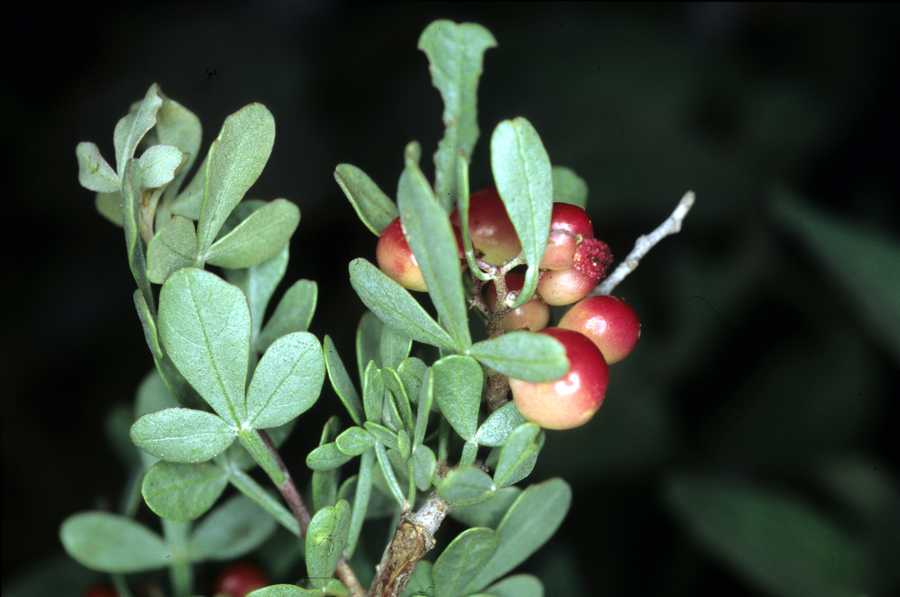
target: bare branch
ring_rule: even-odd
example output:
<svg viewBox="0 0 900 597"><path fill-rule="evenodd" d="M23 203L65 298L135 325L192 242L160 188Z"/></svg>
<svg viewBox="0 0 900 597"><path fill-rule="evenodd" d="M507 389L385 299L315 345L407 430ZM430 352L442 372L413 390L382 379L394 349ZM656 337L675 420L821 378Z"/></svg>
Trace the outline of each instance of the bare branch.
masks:
<svg viewBox="0 0 900 597"><path fill-rule="evenodd" d="M665 237L678 233L681 229L682 223L688 214L694 203L695 197L693 191L687 191L670 216L654 230L649 234L640 236L635 243L634 247L625 259L617 267L591 294L596 295L608 295L632 272L637 268L642 258L657 244Z"/></svg>

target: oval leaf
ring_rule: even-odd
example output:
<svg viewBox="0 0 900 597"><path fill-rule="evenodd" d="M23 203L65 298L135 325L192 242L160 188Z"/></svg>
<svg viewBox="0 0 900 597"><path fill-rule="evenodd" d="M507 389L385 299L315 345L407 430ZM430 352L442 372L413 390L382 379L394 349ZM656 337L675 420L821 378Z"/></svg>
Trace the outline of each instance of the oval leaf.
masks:
<svg viewBox="0 0 900 597"><path fill-rule="evenodd" d="M497 549L498 543L495 531L487 528L471 528L458 535L441 554L434 563L432 573L435 589L435 597L455 597L466 594L463 590L473 576L477 574Z"/></svg>
<svg viewBox="0 0 900 597"><path fill-rule="evenodd" d="M577 175L572 169L560 166L553 166L552 171L553 195L554 202L569 203L580 207L584 209L586 207L588 195L588 187L584 180Z"/></svg>
<svg viewBox="0 0 900 597"><path fill-rule="evenodd" d="M236 437L236 429L216 415L203 411L181 408L170 408L143 416L135 422L131 429L130 436L135 445L156 457L170 462L193 463L208 461L222 452L230 446Z"/></svg>
<svg viewBox="0 0 900 597"><path fill-rule="evenodd" d="M96 144L88 142L81 142L76 147L76 156L79 168L79 184L86 189L100 193L109 194L117 194L120 190L121 185L119 177L102 156Z"/></svg>
<svg viewBox="0 0 900 597"><path fill-rule="evenodd" d="M277 199L256 210L233 229L214 243L205 254L206 261L214 265L229 268L244 268L259 264L277 255L288 243L300 221L300 212L296 205L285 199Z"/></svg>
<svg viewBox="0 0 900 597"><path fill-rule="evenodd" d="M359 168L350 164L339 164L336 168L334 174L335 179L356 212L359 218L370 231L377 236L398 216L397 208L392 200Z"/></svg>
<svg viewBox="0 0 900 597"><path fill-rule="evenodd" d="M326 335L324 341L324 358L328 376L332 386L354 423L358 425L362 424L362 406L358 393L330 336Z"/></svg>
<svg viewBox="0 0 900 597"><path fill-rule="evenodd" d="M482 470L474 466L469 466L451 470L439 483L437 487L438 494L452 507L461 507L474 504L488 499L496 488L490 476Z"/></svg>
<svg viewBox="0 0 900 597"><path fill-rule="evenodd" d="M189 219L178 216L174 216L171 220L155 234L148 245L147 252L147 274L151 282L158 284L163 284L171 274L180 269L193 265L196 255L197 241L193 223Z"/></svg>
<svg viewBox="0 0 900 597"><path fill-rule="evenodd" d="M485 421L479 427L474 440L480 445L492 447L502 446L506 441L509 434L526 420L517 409L514 402L511 401L506 404L489 415Z"/></svg>
<svg viewBox="0 0 900 597"><path fill-rule="evenodd" d="M223 492L228 483L228 473L220 466L207 463L193 464L184 464L165 462L157 462L147 471L142 484L142 495L149 508L161 518L178 521L188 521L199 517L211 507Z"/></svg>
<svg viewBox="0 0 900 597"><path fill-rule="evenodd" d="M141 171L142 183L145 188L154 189L167 185L174 179L175 173L182 163L185 156L178 148L168 145L154 145L147 149L138 160L138 165Z"/></svg>
<svg viewBox="0 0 900 597"><path fill-rule="evenodd" d="M516 331L476 343L469 349L468 354L477 359L486 366L512 378L535 382L551 381L560 378L568 372L569 364L564 347L555 339L547 335L521 331Z"/></svg>
<svg viewBox="0 0 900 597"><path fill-rule="evenodd" d="M308 575L314 585L321 586L331 578L346 546L350 520L350 507L346 501L340 500L334 506L322 509L310 521L305 540L305 556Z"/></svg>
<svg viewBox="0 0 900 597"><path fill-rule="evenodd" d="M273 342L277 339L292 332L307 332L316 308L318 292L316 283L310 280L302 279L294 283L286 292L260 334L256 346L257 351L263 351Z"/></svg>
<svg viewBox="0 0 900 597"><path fill-rule="evenodd" d="M433 390L434 398L441 412L456 432L467 441L473 438L477 429L484 377L482 367L471 357L456 355L451 355L438 360L432 367Z"/></svg>
<svg viewBox="0 0 900 597"><path fill-rule="evenodd" d="M374 440L371 434L363 428L354 426L347 429L340 434L335 440L335 444L340 451L349 456L358 456L365 452L374 445Z"/></svg>
<svg viewBox="0 0 900 597"><path fill-rule="evenodd" d="M328 471L340 467L353 458L345 454L339 450L333 442L324 444L316 448L307 455L306 463L309 468L314 471Z"/></svg>
<svg viewBox="0 0 900 597"><path fill-rule="evenodd" d="M532 471L536 463L538 454L543 444L543 436L539 426L531 422L521 424L511 433L500 451L499 460L494 473L494 481L500 487L512 485L527 477Z"/></svg>
<svg viewBox="0 0 900 597"><path fill-rule="evenodd" d="M496 528L507 511L512 504L523 491L517 487L505 487L499 489L491 495L489 499L470 506L456 508L451 511L451 516L456 519L471 527L483 527Z"/></svg>
<svg viewBox="0 0 900 597"><path fill-rule="evenodd" d="M84 512L69 517L61 526L60 537L66 552L81 564L94 570L112 573L132 573L162 568L169 564L171 556L167 547L159 536L127 517L100 512Z"/></svg>
<svg viewBox="0 0 900 597"><path fill-rule="evenodd" d="M193 560L231 560L251 552L261 545L272 533L276 527L276 520L246 496L240 495L231 498L213 511L198 524L191 538L189 549Z"/></svg>
<svg viewBox="0 0 900 597"><path fill-rule="evenodd" d="M522 574L509 577L487 588L484 592L494 597L544 597L544 589L542 584L539 579L531 575Z"/></svg>

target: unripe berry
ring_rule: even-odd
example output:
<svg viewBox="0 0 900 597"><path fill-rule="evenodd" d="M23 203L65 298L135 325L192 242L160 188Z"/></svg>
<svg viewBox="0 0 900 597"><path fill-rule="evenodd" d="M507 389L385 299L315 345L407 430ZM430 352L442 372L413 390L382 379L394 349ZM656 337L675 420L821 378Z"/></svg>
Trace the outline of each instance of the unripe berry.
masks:
<svg viewBox="0 0 900 597"><path fill-rule="evenodd" d="M84 597L118 597L118 593L111 585L105 584L97 584L88 588L84 593Z"/></svg>
<svg viewBox="0 0 900 597"><path fill-rule="evenodd" d="M541 331L563 343L570 366L569 371L562 377L554 381L538 383L513 379L509 381L515 404L523 416L544 428L559 430L575 428L584 424L594 415L603 403L608 383L608 367L597 347L581 333L554 327Z"/></svg>
<svg viewBox="0 0 900 597"><path fill-rule="evenodd" d="M547 247L540 265L540 269L559 270L564 270L572 267L577 246L585 239L593 239L593 228L589 217L583 209L577 206L563 203L554 203L553 208Z"/></svg>
<svg viewBox="0 0 900 597"><path fill-rule="evenodd" d="M263 571L257 566L250 563L243 562L233 564L225 568L219 576L215 585L215 595L221 595L229 597L244 597L250 592L268 585L269 581Z"/></svg>
<svg viewBox="0 0 900 597"><path fill-rule="evenodd" d="M381 270L391 278L407 289L424 292L427 288L424 278L413 253L404 235L400 219L396 218L383 230L376 247L376 260Z"/></svg>
<svg viewBox="0 0 900 597"><path fill-rule="evenodd" d="M470 196L469 217L470 237L474 248L481 252L484 260L495 265L501 265L518 256L521 251L521 246L516 232L497 191L493 188L487 188L474 193ZM456 228L460 227L458 211L454 211L451 215L451 220Z"/></svg>
<svg viewBox="0 0 900 597"><path fill-rule="evenodd" d="M539 281L537 291L545 302L554 306L560 306L574 303L582 299L595 288L597 284L603 277L612 261L612 253L604 242L592 238L583 240L576 249L571 268L565 270L555 271L551 270L543 272Z"/></svg>
<svg viewBox="0 0 900 597"><path fill-rule="evenodd" d="M532 299L511 311L504 316L501 322L502 329L507 331L527 329L531 331L538 331L546 327L550 317L549 308L536 294ZM507 290L517 292L521 291L524 281L524 274L517 272L509 272L505 278ZM492 311L497 309L497 295L495 285L491 282L486 288L486 300L489 307Z"/></svg>
<svg viewBox="0 0 900 597"><path fill-rule="evenodd" d="M608 364L619 362L631 353L637 342L640 335L640 321L635 311L622 300L612 296L593 296L585 299L572 307L563 317L559 323L559 327L579 332L589 338L600 350Z"/></svg>

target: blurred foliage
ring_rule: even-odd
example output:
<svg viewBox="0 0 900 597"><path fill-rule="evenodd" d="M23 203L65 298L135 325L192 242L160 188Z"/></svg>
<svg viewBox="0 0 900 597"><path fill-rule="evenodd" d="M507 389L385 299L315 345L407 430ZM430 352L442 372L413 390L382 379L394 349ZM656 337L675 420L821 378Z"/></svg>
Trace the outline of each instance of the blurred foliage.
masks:
<svg viewBox="0 0 900 597"><path fill-rule="evenodd" d="M25 347L10 389L18 410L4 419L3 593L34 596L11 579L58 550L56 527L66 512L116 500L123 478L106 477L110 467L94 467L92 485L60 446L80 445L80 454L109 458L100 422L112 405L126 401L148 366L134 315L117 232L95 215L89 195L78 191L70 149L79 138L97 138L112 107L124 105L155 79L214 124L235 107L259 98L278 116L277 148L257 191L284 190L305 212L287 279L314 278L322 296L315 334L330 333L342 353L351 354L359 305L345 273L349 259L374 253L374 239L360 226L330 174L340 161L359 163L391 195L405 143L415 136L430 154L441 132L440 103L414 41L426 22L439 17L481 22L492 30L504 52L489 53L479 94L481 128L522 113L539 129L553 162L573 168L590 186L588 205L596 227L619 256L666 215L684 190L694 189L699 200L680 235L664 241L618 291L642 315L643 335L633 356L613 368L607 402L590 426L548 436L534 480L560 475L573 483L573 508L551 546L520 569L541 576L550 595L848 594L841 587L887 596L900 585L895 555L900 551L900 457L892 443L899 415L900 293L900 173L896 160L900 12L890 6L746 5L402 5L387 7L316 3L268 3L252 8L230 3L211 11L195 4L174 20L167 7L109 14L78 34L80 52L54 58L59 81L32 80L4 100L17 122L31 122L34 140L13 160L25 186L20 208L52 238L13 266L12 279L29 280L7 345ZM318 440L297 433L284 448L295 477L304 478L303 456ZM473 154L472 188L489 180L485 151ZM377 560L384 536L365 537L356 557ZM337 408L336 396L326 395L309 415L322 421ZM272 571L296 570L296 554L283 554ZM53 418L38 405L48 395L63 403ZM50 462L63 493L46 491ZM76 39L71 27L59 43ZM27 517L13 504L29 504Z"/></svg>

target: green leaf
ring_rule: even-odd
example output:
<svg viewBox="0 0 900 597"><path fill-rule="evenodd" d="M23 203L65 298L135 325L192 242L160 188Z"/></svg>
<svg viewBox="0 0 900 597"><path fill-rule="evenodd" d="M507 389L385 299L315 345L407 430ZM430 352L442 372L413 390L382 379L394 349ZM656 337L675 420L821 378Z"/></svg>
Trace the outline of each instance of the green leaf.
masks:
<svg viewBox="0 0 900 597"><path fill-rule="evenodd" d="M450 514L458 520L471 527L483 527L496 528L511 505L523 491L517 487L502 487L495 492L487 499L477 504L453 509Z"/></svg>
<svg viewBox="0 0 900 597"><path fill-rule="evenodd" d="M240 470L231 470L230 482L245 496L262 509L275 521L291 533L299 537L300 531L296 518L282 503L280 499L275 497L250 476Z"/></svg>
<svg viewBox="0 0 900 597"><path fill-rule="evenodd" d="M376 423L372 421L366 421L365 426L366 430L371 434L375 441L387 447L395 449L398 447L396 434L385 426Z"/></svg>
<svg viewBox="0 0 900 597"><path fill-rule="evenodd" d="M224 456L229 461L231 466L244 470L251 468L257 464L249 452L240 442L236 442L228 450ZM290 435L296 422L296 419L282 426L265 430L270 439L276 448L283 444Z"/></svg>
<svg viewBox="0 0 900 597"><path fill-rule="evenodd" d="M485 589L486 593L494 597L544 597L544 589L540 580L532 575L521 574L509 577Z"/></svg>
<svg viewBox="0 0 900 597"><path fill-rule="evenodd" d="M415 484L420 491L426 491L431 487L437 463L436 457L433 451L426 445L422 444L414 448L413 455L413 475Z"/></svg>
<svg viewBox="0 0 900 597"><path fill-rule="evenodd" d="M327 471L337 468L350 461L353 457L347 455L340 451L334 443L326 443L316 448L309 453L306 458L306 463L309 468L314 471Z"/></svg>
<svg viewBox="0 0 900 597"><path fill-rule="evenodd" d="M366 368L371 360L377 367L381 367L381 339L386 326L382 323L374 313L366 310L361 317L356 330L355 345L358 369L360 377L364 380Z"/></svg>
<svg viewBox="0 0 900 597"><path fill-rule="evenodd" d="M305 546L307 572L314 585L320 586L333 575L338 562L346 545L350 521L350 507L346 501L341 500L331 507L325 508L316 513L310 522L306 536Z"/></svg>
<svg viewBox="0 0 900 597"><path fill-rule="evenodd" d="M531 473L536 463L538 454L543 444L544 437L539 426L534 423L527 422L522 424L510 433L500 452L499 460L494 473L494 482L500 487L512 485L519 482Z"/></svg>
<svg viewBox="0 0 900 597"><path fill-rule="evenodd" d="M379 358L378 363L380 367L387 368L396 369L404 359L408 358L411 348L412 340L408 337L388 326L382 326L379 342L379 348L378 352Z"/></svg>
<svg viewBox="0 0 900 597"><path fill-rule="evenodd" d="M509 402L489 415L479 428L474 439L480 445L494 447L502 446L506 441L511 432L526 421L518 410L513 402Z"/></svg>
<svg viewBox="0 0 900 597"><path fill-rule="evenodd" d="M171 408L143 416L135 422L131 429L131 437L136 446L154 456L170 462L193 463L202 462L212 459L230 446L235 439L237 430L219 417L207 412L183 408Z"/></svg>
<svg viewBox="0 0 900 597"><path fill-rule="evenodd" d="M250 309L252 325L252 336L257 342L267 306L274 292L285 273L289 257L289 250L286 245L283 250L274 257L264 262L246 269L225 271L227 280L242 290L247 299Z"/></svg>
<svg viewBox="0 0 900 597"><path fill-rule="evenodd" d="M521 305L532 297L539 277L539 265L546 248L549 231L553 199L552 174L550 160L537 132L526 119L521 117L501 122L494 130L491 140L491 167L496 186L522 245L524 257L528 266L523 287L516 300L515 306Z"/></svg>
<svg viewBox="0 0 900 597"><path fill-rule="evenodd" d="M843 532L803 503L782 495L740 484L700 478L675 478L668 483L666 498L669 506L688 529L691 535L715 557L724 561L766 593L790 596L813 595L830 596L866 594L863 552Z"/></svg>
<svg viewBox="0 0 900 597"><path fill-rule="evenodd" d="M250 314L246 298L240 290L212 274L198 269L185 268L171 275L160 292L159 329L162 342L170 358L181 373L220 417L239 422L237 407L243 403L248 368L251 328Z"/></svg>
<svg viewBox="0 0 900 597"><path fill-rule="evenodd" d="M414 447L422 445L427 432L427 428L434 397L434 384L433 375L427 367L424 372L425 377L420 386L417 404L417 411L413 442Z"/></svg>
<svg viewBox="0 0 900 597"><path fill-rule="evenodd" d="M449 213L456 197L455 176L457 155L469 159L479 134L477 119L477 88L482 69L484 51L498 44L490 32L482 26L472 23L457 24L447 20L439 20L430 24L421 35L417 47L428 55L432 82L441 94L444 104L443 120L445 127L445 133L434 156L437 194L442 206Z"/></svg>
<svg viewBox="0 0 900 597"><path fill-rule="evenodd" d="M143 99L134 110L117 122L114 132L114 142L117 171L120 177L124 177L127 162L132 159L139 144L146 134L153 128L157 121L157 114L162 105L163 101L159 93L158 85L154 83L148 90Z"/></svg>
<svg viewBox="0 0 900 597"><path fill-rule="evenodd" d="M135 163L132 159L126 164L122 183L123 203L123 225L125 236L127 256L130 270L137 286L151 311L154 309L155 299L147 274L146 258L141 237L141 218L142 198L140 172Z"/></svg>
<svg viewBox="0 0 900 597"><path fill-rule="evenodd" d="M221 131L211 146L206 161L201 169L202 179L202 200L199 214L198 231L199 254L206 254L229 215L260 175L271 153L274 141L275 125L273 116L262 104L253 103L226 118Z"/></svg>
<svg viewBox="0 0 900 597"><path fill-rule="evenodd" d="M271 259L281 251L289 242L300 221L300 211L296 205L285 199L275 199L252 213L233 229L213 243L203 257L210 264L233 269L250 267Z"/></svg>
<svg viewBox="0 0 900 597"><path fill-rule="evenodd" d="M401 427L405 429L412 430L414 426L411 402L399 374L393 369L387 368L382 370L382 376L386 386L389 391L387 395L388 399L394 404L401 420Z"/></svg>
<svg viewBox="0 0 900 597"><path fill-rule="evenodd" d="M429 597L433 596L435 587L432 577L432 570L433 566L431 562L427 560L420 560L413 570L408 583L400 597L418 597L423 595Z"/></svg>
<svg viewBox="0 0 900 597"><path fill-rule="evenodd" d="M176 101L163 96L163 102L157 114L157 120L155 131L159 143L176 147L184 154L184 163L165 192L164 198L167 202L177 193L183 180L198 156L202 137L202 125L196 115Z"/></svg>
<svg viewBox="0 0 900 597"><path fill-rule="evenodd" d="M79 184L86 189L101 193L112 195L119 192L121 185L120 178L102 156L96 144L88 142L80 142L76 148L76 156L79 168Z"/></svg>
<svg viewBox="0 0 900 597"><path fill-rule="evenodd" d="M555 202L568 203L584 208L586 207L588 196L588 187L584 180L577 175L572 169L560 166L553 166L552 172L553 198Z"/></svg>
<svg viewBox="0 0 900 597"><path fill-rule="evenodd" d="M432 367L433 391L435 400L443 415L460 437L468 441L474 437L477 427L484 377L482 367L472 357L452 355L438 360Z"/></svg>
<svg viewBox="0 0 900 597"><path fill-rule="evenodd" d="M314 512L324 507L333 505L337 500L337 496L339 477L339 470L334 469L330 470L321 470L313 471L311 485L313 508ZM319 447L334 441L340 428L340 422L336 416L332 416L323 427L319 442Z"/></svg>
<svg viewBox="0 0 900 597"><path fill-rule="evenodd" d="M462 507L480 502L489 498L492 493L496 488L490 476L478 467L468 466L450 470L444 478L437 484L437 492L453 508Z"/></svg>
<svg viewBox="0 0 900 597"><path fill-rule="evenodd" d="M359 471L354 494L353 505L348 530L348 540L343 552L345 558L350 559L354 553L366 516L371 495L373 470L375 459L374 450L370 449L361 454Z"/></svg>
<svg viewBox="0 0 900 597"><path fill-rule="evenodd" d="M317 283L311 280L301 279L294 283L286 292L278 304L273 314L264 327L255 345L258 351L265 351L270 344L279 338L293 332L303 332L307 331L312 320L317 305Z"/></svg>
<svg viewBox="0 0 900 597"><path fill-rule="evenodd" d="M122 195L120 191L105 193L98 193L95 198L95 207L100 214L112 223L121 227L124 223L124 219Z"/></svg>
<svg viewBox="0 0 900 597"><path fill-rule="evenodd" d="M334 174L335 179L363 223L377 237L398 215L397 209L393 201L359 168L350 164L339 164L336 168Z"/></svg>
<svg viewBox="0 0 900 597"><path fill-rule="evenodd" d="M547 335L521 331L514 331L475 344L468 350L468 354L477 359L485 365L498 372L513 378L534 382L552 381L565 375L569 369L569 364L564 347L555 339Z"/></svg>
<svg viewBox="0 0 900 597"><path fill-rule="evenodd" d="M193 265L196 257L197 245L197 240L193 222L180 216L174 216L164 227L157 231L147 247L147 274L151 282L158 284L163 284L171 274L180 269Z"/></svg>
<svg viewBox="0 0 900 597"><path fill-rule="evenodd" d="M144 477L141 492L149 508L161 518L178 521L188 521L199 517L211 507L223 492L228 483L228 472L219 466L207 463L191 464L184 464L165 462L158 462L149 469Z"/></svg>
<svg viewBox="0 0 900 597"><path fill-rule="evenodd" d="M888 349L893 351L895 359L900 363L900 277L900 244L877 231L840 221L794 199L782 198L775 204L777 214L821 261L828 272L856 303L862 319L872 332Z"/></svg>
<svg viewBox="0 0 900 597"><path fill-rule="evenodd" d="M343 431L335 440L335 444L340 451L349 456L358 456L364 453L374 445L374 439L370 433L361 427L353 426Z"/></svg>
<svg viewBox="0 0 900 597"><path fill-rule="evenodd" d="M375 444L374 449L376 458L383 476L385 482L391 494L402 509L408 507L404 495L388 457L383 444L379 442Z"/></svg>
<svg viewBox="0 0 900 597"><path fill-rule="evenodd" d="M363 390L363 403L365 415L367 422L377 422L381 420L382 411L384 402L385 388L382 373L376 366L374 361L370 361L365 370Z"/></svg>
<svg viewBox="0 0 900 597"><path fill-rule="evenodd" d="M472 528L463 532L453 540L435 561L432 571L435 588L435 597L455 597L466 594L464 590L469 580L478 573L498 548L498 541L495 531L487 528Z"/></svg>
<svg viewBox="0 0 900 597"><path fill-rule="evenodd" d="M153 189L159 188L168 184L174 179L176 170L180 167L185 156L178 148L167 145L154 145L147 149L138 160L138 165L141 171L142 184L144 188Z"/></svg>
<svg viewBox="0 0 900 597"><path fill-rule="evenodd" d="M247 398L243 423L254 428L261 429L280 426L295 418L310 408L320 395L325 375L324 361L321 347L317 338L308 332L296 332L282 337L272 344L259 362L247 392Z"/></svg>
<svg viewBox="0 0 900 597"><path fill-rule="evenodd" d="M358 425L363 423L361 401L353 383L348 374L344 365L330 336L326 335L324 341L324 358L328 376L333 388L354 422Z"/></svg>
<svg viewBox="0 0 900 597"><path fill-rule="evenodd" d="M363 302L380 320L416 341L452 350L455 350L455 342L446 331L437 324L408 291L384 274L379 269L363 258L352 260L349 267L351 284Z"/></svg>
<svg viewBox="0 0 900 597"><path fill-rule="evenodd" d="M410 399L414 402L418 400L421 385L428 368L422 360L416 357L408 357L401 362L397 369L399 375Z"/></svg>
<svg viewBox="0 0 900 597"><path fill-rule="evenodd" d="M143 379L138 387L135 400L134 418L137 419L145 415L160 411L169 408L177 407L178 403L174 399L157 371L153 368Z"/></svg>
<svg viewBox="0 0 900 597"><path fill-rule="evenodd" d="M429 294L441 321L452 338L457 349L463 350L471 345L471 341L457 245L447 212L436 202L428 181L417 167L408 164L400 178L398 186L398 204L402 223L406 238L425 280Z"/></svg>
<svg viewBox="0 0 900 597"><path fill-rule="evenodd" d="M297 597L320 596L322 595L321 591L305 589L296 585L286 584L279 584L277 585L271 585L263 588L257 589L247 593L247 597Z"/></svg>
<svg viewBox="0 0 900 597"><path fill-rule="evenodd" d="M169 563L171 556L167 547L159 536L141 525L126 517L102 512L83 512L71 516L65 520L60 529L60 538L67 553L81 564L91 569L111 573L132 573L163 568Z"/></svg>
<svg viewBox="0 0 900 597"><path fill-rule="evenodd" d="M189 549L193 560L229 560L238 558L257 549L274 532L276 525L275 519L247 497L239 495L229 499L214 510L198 524L191 537Z"/></svg>
<svg viewBox="0 0 900 597"><path fill-rule="evenodd" d="M499 547L490 560L476 577L468 584L467 591L476 592L519 565L546 542L555 532L565 517L571 502L571 490L568 484L560 479L552 479L529 487L521 494L509 509L497 528Z"/></svg>

